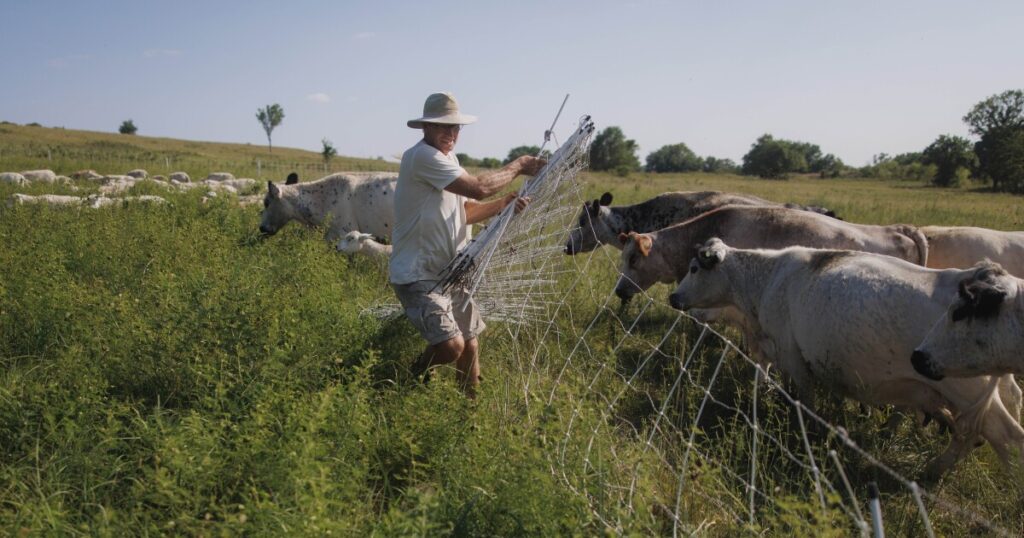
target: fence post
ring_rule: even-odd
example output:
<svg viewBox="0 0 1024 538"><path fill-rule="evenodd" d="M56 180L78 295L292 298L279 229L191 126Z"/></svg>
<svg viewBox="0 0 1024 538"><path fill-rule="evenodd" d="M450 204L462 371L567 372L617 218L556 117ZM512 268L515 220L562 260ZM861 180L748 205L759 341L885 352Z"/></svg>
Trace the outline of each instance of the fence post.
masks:
<svg viewBox="0 0 1024 538"><path fill-rule="evenodd" d="M874 538L884 538L885 536L883 525L881 507L879 497L879 492L876 481L868 483L869 493L869 504L872 522Z"/></svg>

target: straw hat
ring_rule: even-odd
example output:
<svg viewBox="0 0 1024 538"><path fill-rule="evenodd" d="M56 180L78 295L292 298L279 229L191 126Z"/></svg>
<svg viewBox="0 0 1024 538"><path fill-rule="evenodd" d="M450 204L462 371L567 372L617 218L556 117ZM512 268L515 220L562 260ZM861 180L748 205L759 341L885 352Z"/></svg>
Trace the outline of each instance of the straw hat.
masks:
<svg viewBox="0 0 1024 538"><path fill-rule="evenodd" d="M412 128L422 128L424 123L453 124L464 125L473 123L478 119L473 115L460 114L457 102L452 94L448 92L430 94L424 104L423 117L407 121L407 125Z"/></svg>

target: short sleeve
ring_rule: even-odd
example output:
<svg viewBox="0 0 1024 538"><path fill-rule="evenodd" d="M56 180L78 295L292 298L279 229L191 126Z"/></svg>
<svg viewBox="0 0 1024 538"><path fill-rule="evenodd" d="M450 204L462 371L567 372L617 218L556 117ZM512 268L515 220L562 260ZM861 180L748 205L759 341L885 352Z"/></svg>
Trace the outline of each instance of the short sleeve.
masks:
<svg viewBox="0 0 1024 538"><path fill-rule="evenodd" d="M415 176L438 190L442 190L466 172L454 157L447 157L442 153L431 147L429 151L417 151L415 166Z"/></svg>

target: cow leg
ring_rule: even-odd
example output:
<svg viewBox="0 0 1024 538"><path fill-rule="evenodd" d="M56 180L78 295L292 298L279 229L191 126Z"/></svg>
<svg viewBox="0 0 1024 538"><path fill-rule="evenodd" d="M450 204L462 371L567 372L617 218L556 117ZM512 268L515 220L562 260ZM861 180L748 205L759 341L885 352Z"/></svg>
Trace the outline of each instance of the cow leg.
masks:
<svg viewBox="0 0 1024 538"><path fill-rule="evenodd" d="M1022 391L1013 374L1009 374L1001 376L999 386L999 396L1008 413L1018 421L1020 420L1022 404Z"/></svg>
<svg viewBox="0 0 1024 538"><path fill-rule="evenodd" d="M940 455L929 462L925 469L923 479L927 483L934 483L959 462L967 456L974 448L978 438L976 436L969 439L954 435L947 449Z"/></svg>

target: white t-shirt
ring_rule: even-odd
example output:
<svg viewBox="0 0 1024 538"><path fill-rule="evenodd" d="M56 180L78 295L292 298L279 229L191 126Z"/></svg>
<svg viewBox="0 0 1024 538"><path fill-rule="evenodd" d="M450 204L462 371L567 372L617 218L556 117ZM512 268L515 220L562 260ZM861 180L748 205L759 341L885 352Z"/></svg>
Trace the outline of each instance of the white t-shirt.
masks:
<svg viewBox="0 0 1024 538"><path fill-rule="evenodd" d="M470 233L465 210L466 198L443 189L465 172L454 153L444 154L422 140L403 153L394 200L395 224L392 235L393 249L389 264L390 282L397 284L406 284L423 280L439 281L439 274L469 240Z"/></svg>

